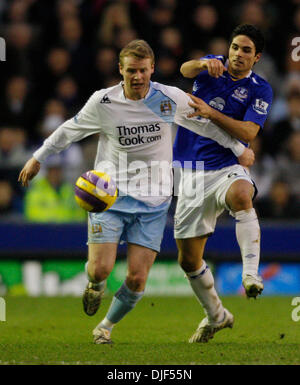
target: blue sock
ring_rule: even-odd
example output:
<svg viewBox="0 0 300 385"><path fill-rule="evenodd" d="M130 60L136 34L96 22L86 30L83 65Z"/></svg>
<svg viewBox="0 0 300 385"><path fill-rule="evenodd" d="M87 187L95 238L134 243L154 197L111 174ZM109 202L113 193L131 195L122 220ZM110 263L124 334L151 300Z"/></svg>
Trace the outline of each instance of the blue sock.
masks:
<svg viewBox="0 0 300 385"><path fill-rule="evenodd" d="M114 296L106 317L109 321L115 324L121 320L126 314L134 308L137 303L143 296L144 292L135 292L131 290L127 287L126 283L124 282L118 291Z"/></svg>

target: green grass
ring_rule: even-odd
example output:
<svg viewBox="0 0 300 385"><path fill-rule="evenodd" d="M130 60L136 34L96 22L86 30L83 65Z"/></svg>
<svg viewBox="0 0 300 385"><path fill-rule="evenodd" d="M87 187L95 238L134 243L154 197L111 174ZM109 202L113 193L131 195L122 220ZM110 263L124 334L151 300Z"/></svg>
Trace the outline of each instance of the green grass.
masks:
<svg viewBox="0 0 300 385"><path fill-rule="evenodd" d="M144 297L134 310L115 327L112 335L114 345L93 345L91 331L105 314L110 302L110 298L104 298L101 310L93 317L86 316L82 310L81 299L68 297L50 298L6 297L7 322L0 322L0 364L104 364L108 365L127 364L137 365L154 364L182 365L197 364L300 364L300 323L291 320L291 297L263 297L257 300L248 300L243 297L223 297L223 303L235 316L235 324L233 329L225 329L216 334L213 340L206 344L188 344L188 339L195 329L203 316L203 311L195 298Z"/></svg>

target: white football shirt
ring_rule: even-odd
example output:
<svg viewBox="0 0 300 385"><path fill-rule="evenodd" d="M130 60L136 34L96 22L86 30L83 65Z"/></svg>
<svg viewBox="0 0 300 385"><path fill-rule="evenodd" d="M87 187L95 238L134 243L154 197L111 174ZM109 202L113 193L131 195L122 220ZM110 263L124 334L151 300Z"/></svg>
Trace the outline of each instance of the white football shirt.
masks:
<svg viewBox="0 0 300 385"><path fill-rule="evenodd" d="M223 146L232 150L237 157L244 151L244 147L240 142L206 119L189 119L185 116L193 109L188 105L189 97L180 89L154 82L150 82L150 88L145 98L138 100L127 99L124 94L122 81L118 85L95 92L76 116L68 120L58 127L44 142L42 146L33 155L39 162L43 162L50 154L57 153L67 148L71 143L76 142L92 134L99 134L97 154L96 155L94 169L105 171L115 179L120 195L129 195L151 206L157 206L168 200L172 193L173 180L172 165L172 149L174 134L178 123L199 134L213 139Z"/></svg>

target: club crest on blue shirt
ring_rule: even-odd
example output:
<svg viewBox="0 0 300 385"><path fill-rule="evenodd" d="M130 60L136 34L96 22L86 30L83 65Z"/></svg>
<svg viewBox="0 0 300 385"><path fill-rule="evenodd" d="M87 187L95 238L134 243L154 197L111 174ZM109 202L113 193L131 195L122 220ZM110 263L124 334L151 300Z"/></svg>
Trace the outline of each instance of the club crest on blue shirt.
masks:
<svg viewBox="0 0 300 385"><path fill-rule="evenodd" d="M215 98L211 100L210 99L209 105L214 108L220 111L222 111L224 109L225 105L225 101L224 99L220 97L217 97Z"/></svg>
<svg viewBox="0 0 300 385"><path fill-rule="evenodd" d="M247 99L248 95L248 90L246 88L242 87L239 87L235 89L233 95L232 93L232 97L233 97L242 102Z"/></svg>
<svg viewBox="0 0 300 385"><path fill-rule="evenodd" d="M256 99L255 101L255 105L254 103L253 108L257 113L265 115L267 114L267 109L269 105L269 104L262 99Z"/></svg>
<svg viewBox="0 0 300 385"><path fill-rule="evenodd" d="M170 100L163 100L165 101L161 101L160 108L161 114L164 116L173 114L172 113L172 106L170 102Z"/></svg>

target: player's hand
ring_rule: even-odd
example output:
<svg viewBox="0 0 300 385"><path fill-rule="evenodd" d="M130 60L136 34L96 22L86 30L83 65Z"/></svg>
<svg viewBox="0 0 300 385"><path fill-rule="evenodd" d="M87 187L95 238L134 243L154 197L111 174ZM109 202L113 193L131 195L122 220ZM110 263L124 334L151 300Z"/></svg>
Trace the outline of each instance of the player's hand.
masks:
<svg viewBox="0 0 300 385"><path fill-rule="evenodd" d="M19 175L18 181L21 182L22 186L24 187L28 187L28 182L34 178L38 173L40 169L40 162L38 162L35 158L31 157L33 158L29 159L21 171Z"/></svg>
<svg viewBox="0 0 300 385"><path fill-rule="evenodd" d="M190 118L198 116L202 116L203 118L207 118L209 119L211 115L212 107L211 107L205 102L203 100L188 93L187 94L192 100L192 102L187 103L196 110L194 112L187 115L188 118Z"/></svg>
<svg viewBox="0 0 300 385"><path fill-rule="evenodd" d="M246 147L242 155L238 157L239 163L244 167L251 167L254 163L255 159L255 155L252 149Z"/></svg>
<svg viewBox="0 0 300 385"><path fill-rule="evenodd" d="M209 60L205 60L205 66L208 71L208 74L213 77L218 78L222 75L224 71L227 71L227 69L220 60L216 59L207 59Z"/></svg>

